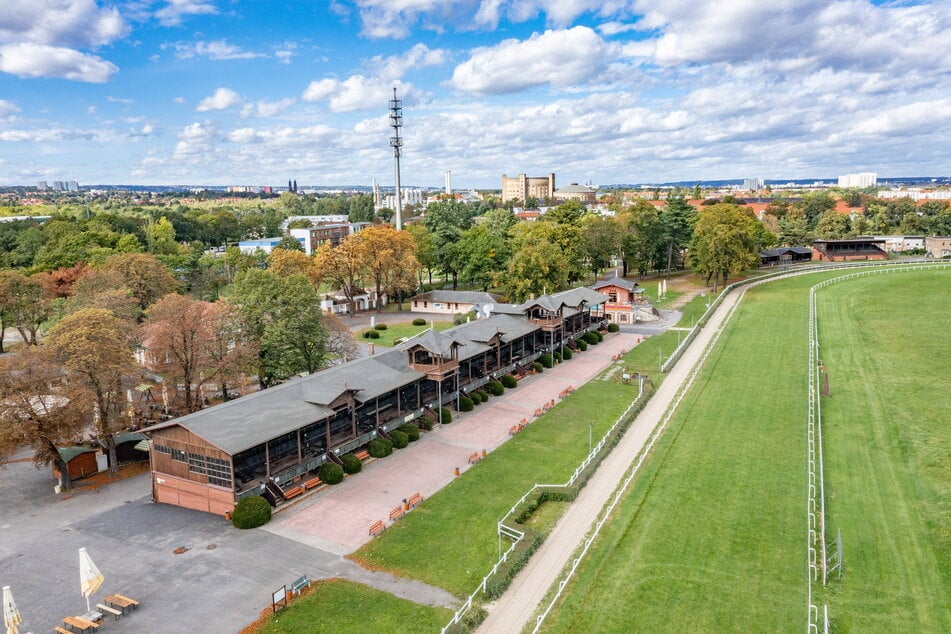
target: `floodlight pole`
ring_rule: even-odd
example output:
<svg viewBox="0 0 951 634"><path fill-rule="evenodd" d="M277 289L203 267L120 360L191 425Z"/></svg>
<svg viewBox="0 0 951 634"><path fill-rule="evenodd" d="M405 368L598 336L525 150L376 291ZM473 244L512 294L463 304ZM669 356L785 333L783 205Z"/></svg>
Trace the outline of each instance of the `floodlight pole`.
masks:
<svg viewBox="0 0 951 634"><path fill-rule="evenodd" d="M400 130L402 126L402 110L401 101L397 96L397 88L393 87L393 99L390 100L390 125L393 130L393 135L390 139L390 146L393 147L395 164L395 194L396 230L402 230L402 214L400 172L400 162L402 142L400 135Z"/></svg>

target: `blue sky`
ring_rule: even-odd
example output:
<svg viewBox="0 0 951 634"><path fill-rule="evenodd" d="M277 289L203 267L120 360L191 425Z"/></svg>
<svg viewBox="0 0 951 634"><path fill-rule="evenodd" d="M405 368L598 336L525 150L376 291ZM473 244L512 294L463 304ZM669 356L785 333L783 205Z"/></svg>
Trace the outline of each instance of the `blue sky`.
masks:
<svg viewBox="0 0 951 634"><path fill-rule="evenodd" d="M40 180L76 180L83 184L217 184L280 185L291 179L314 185L393 183L386 103L396 85L404 102L403 183L441 186L443 171L452 170L456 187L498 187L501 173L557 174L558 182L606 183L751 177L780 178L828 177L852 171L873 171L883 175L947 175L951 166L951 4L944 2L729 0L333 0L329 2L205 0L1 0L0 5L0 184L32 184Z"/></svg>

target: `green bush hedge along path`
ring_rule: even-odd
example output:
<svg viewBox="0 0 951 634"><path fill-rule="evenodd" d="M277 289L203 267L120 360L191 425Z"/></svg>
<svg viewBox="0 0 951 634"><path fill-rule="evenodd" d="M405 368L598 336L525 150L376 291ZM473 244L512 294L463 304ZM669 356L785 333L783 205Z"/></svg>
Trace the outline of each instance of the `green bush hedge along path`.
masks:
<svg viewBox="0 0 951 634"><path fill-rule="evenodd" d="M786 631L804 627L806 617L804 531L805 495L805 389L808 288L822 279L844 274L838 271L771 283L749 291L707 365L627 496L567 588L562 601L549 616L543 631ZM855 618L856 631L915 631L905 612L910 600L887 600L895 591L895 578L913 577L920 563L898 564L908 549L898 545L874 566L896 566L893 578L880 578L867 587L868 567L851 569L850 558L867 551L857 527L851 527L854 543L845 538L846 579L833 583L827 596L833 625L849 632ZM944 615L935 631L948 631L947 566L948 434L943 432L944 459L935 491L943 492L944 514L928 520L944 528L945 540L932 539L932 554L944 551L943 575L925 578L935 598L925 612ZM833 528L849 502L840 490L848 479L831 455L849 445L825 432L827 499ZM869 516L869 508L859 504L854 519L871 537L894 518L885 505ZM868 422L863 416L852 416L849 430L854 448L865 447ZM829 342L853 325L835 326L819 312L824 360ZM882 346L903 341L902 328L876 323ZM899 273L871 278L877 284L887 280L907 287L914 274ZM833 398L823 400L824 414L836 399L844 376L833 384ZM912 364L898 363L891 369L911 377ZM851 403L852 410L877 415L864 403ZM950 377L946 343L943 370L935 376ZM882 383L875 377L866 377L868 389L879 389ZM836 598L840 593L853 597L854 607ZM857 457L843 451L838 460L854 462ZM895 311L895 322L906 319L904 311ZM862 350L846 343L851 356ZM865 313L848 313L860 321ZM901 618L882 617L883 610ZM868 482L867 472L856 480ZM946 298L942 314L949 313ZM891 302L880 302L885 311Z"/></svg>

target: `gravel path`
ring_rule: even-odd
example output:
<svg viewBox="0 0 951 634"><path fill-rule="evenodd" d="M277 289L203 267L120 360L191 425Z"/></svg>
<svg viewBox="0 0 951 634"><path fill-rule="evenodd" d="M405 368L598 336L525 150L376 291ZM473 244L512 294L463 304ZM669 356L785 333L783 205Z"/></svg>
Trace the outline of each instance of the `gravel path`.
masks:
<svg viewBox="0 0 951 634"><path fill-rule="evenodd" d="M720 306L642 411L637 417L614 450L610 453L578 497L558 522L547 539L500 599L487 607L489 615L477 632L494 634L522 632L550 587L560 578L561 572L593 526L603 508L624 478L628 470L701 356L704 349L739 297L740 292L734 292L724 298Z"/></svg>

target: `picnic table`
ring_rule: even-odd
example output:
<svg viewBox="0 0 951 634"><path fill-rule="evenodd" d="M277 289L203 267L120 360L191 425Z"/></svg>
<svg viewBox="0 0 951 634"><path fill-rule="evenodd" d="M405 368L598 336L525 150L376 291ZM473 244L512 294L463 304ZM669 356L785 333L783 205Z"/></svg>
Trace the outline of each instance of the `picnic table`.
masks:
<svg viewBox="0 0 951 634"><path fill-rule="evenodd" d="M119 594L113 594L104 596L104 601L109 604L119 607L123 614L125 614L127 608L135 609L138 605L139 602Z"/></svg>
<svg viewBox="0 0 951 634"><path fill-rule="evenodd" d="M81 617L68 616L63 618L63 621L68 627L77 629L81 632L87 632L91 630L93 631L99 627L99 624Z"/></svg>

